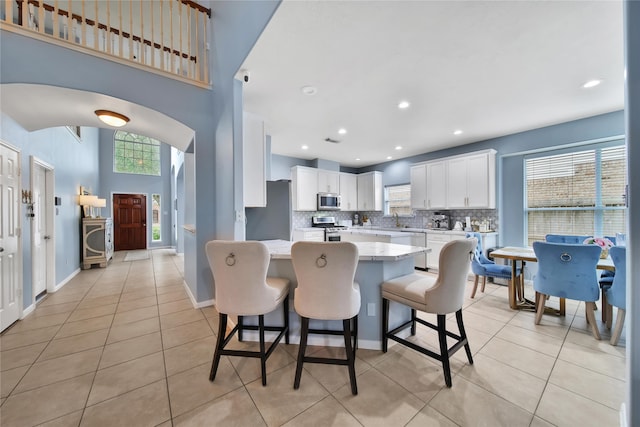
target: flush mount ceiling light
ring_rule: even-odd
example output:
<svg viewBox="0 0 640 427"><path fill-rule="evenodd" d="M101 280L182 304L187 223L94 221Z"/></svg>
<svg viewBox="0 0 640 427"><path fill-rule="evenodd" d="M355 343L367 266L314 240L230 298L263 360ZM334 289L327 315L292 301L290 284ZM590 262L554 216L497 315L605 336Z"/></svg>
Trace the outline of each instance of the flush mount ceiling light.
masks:
<svg viewBox="0 0 640 427"><path fill-rule="evenodd" d="M112 111L106 110L95 110L95 113L100 120L104 123L110 126L117 127L121 127L128 123L130 119L126 116Z"/></svg>
<svg viewBox="0 0 640 427"><path fill-rule="evenodd" d="M602 81L603 80L595 79L587 82L581 87L586 88L592 88L599 85Z"/></svg>
<svg viewBox="0 0 640 427"><path fill-rule="evenodd" d="M345 128L341 128L338 130L338 134L339 134L343 135L347 133L347 130Z"/></svg>
<svg viewBox="0 0 640 427"><path fill-rule="evenodd" d="M395 147L395 150L402 150L403 147L399 145Z"/></svg>
<svg viewBox="0 0 640 427"><path fill-rule="evenodd" d="M309 96L315 95L317 92L317 88L313 86L305 86L301 88L302 93Z"/></svg>
<svg viewBox="0 0 640 427"><path fill-rule="evenodd" d="M407 101L401 101L400 103L399 101L398 108L401 109L405 109L409 107L410 105L411 104Z"/></svg>
<svg viewBox="0 0 640 427"><path fill-rule="evenodd" d="M303 145L300 147L304 150L307 150L309 147L307 145Z"/></svg>
<svg viewBox="0 0 640 427"><path fill-rule="evenodd" d="M394 157L390 156L387 156L386 159L388 160L390 160Z"/></svg>
<svg viewBox="0 0 640 427"><path fill-rule="evenodd" d="M464 132L461 130L456 130L452 133L455 135L460 135Z"/></svg>

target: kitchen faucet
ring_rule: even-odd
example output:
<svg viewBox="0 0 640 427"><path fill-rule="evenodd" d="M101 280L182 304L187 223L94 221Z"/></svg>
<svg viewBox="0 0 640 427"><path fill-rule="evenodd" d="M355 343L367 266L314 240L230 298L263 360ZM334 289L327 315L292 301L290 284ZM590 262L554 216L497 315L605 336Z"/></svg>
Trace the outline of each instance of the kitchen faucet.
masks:
<svg viewBox="0 0 640 427"><path fill-rule="evenodd" d="M396 222L396 227L400 227L401 226L399 222L399 216L397 212L396 212L392 215L394 215Z"/></svg>

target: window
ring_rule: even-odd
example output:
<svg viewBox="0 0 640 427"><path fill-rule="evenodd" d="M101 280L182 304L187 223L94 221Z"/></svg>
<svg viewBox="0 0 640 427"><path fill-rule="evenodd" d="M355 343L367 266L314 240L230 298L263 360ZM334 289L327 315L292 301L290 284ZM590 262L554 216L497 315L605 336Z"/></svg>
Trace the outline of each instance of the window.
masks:
<svg viewBox="0 0 640 427"><path fill-rule="evenodd" d="M411 207L411 185L409 184L404 185L386 186L385 189L385 215L392 215L397 214L401 216L409 216L413 214Z"/></svg>
<svg viewBox="0 0 640 427"><path fill-rule="evenodd" d="M525 158L526 192L526 206L525 210L528 230L528 245L537 240L543 240L546 234L563 234L613 236L618 232L624 232L626 216L625 185L626 175L626 151L624 145L612 146L603 146L595 148L534 158Z"/></svg>
<svg viewBox="0 0 640 427"><path fill-rule="evenodd" d="M152 138L123 131L116 131L114 137L114 172L139 174L160 176L160 142Z"/></svg>
<svg viewBox="0 0 640 427"><path fill-rule="evenodd" d="M161 220L160 222L161 215L160 194L152 194L152 241L161 241Z"/></svg>

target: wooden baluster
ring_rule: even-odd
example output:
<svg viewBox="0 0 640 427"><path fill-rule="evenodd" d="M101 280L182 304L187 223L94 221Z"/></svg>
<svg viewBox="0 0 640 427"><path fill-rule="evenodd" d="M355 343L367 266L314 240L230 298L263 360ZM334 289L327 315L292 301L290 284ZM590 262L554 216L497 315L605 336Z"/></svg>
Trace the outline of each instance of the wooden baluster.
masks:
<svg viewBox="0 0 640 427"><path fill-rule="evenodd" d="M12 1L5 1L5 19L4 17L5 22L12 23L13 11L13 6L14 2Z"/></svg>
<svg viewBox="0 0 640 427"><path fill-rule="evenodd" d="M94 19L95 19L93 31L94 35L94 49L98 51L100 50L99 33L99 28L98 24L99 20L98 7L98 3L96 0L94 3Z"/></svg>
<svg viewBox="0 0 640 427"><path fill-rule="evenodd" d="M45 34L45 11L44 4L40 3L38 7L38 30L41 34ZM12 2L7 2L10 3Z"/></svg>
<svg viewBox="0 0 640 427"><path fill-rule="evenodd" d="M151 22L150 21L151 27L151 35L150 39L151 43L150 51L151 59L151 66L155 68L156 68L155 63L155 39L154 22L154 18L156 6L154 2L154 0L150 0Z"/></svg>
<svg viewBox="0 0 640 427"><path fill-rule="evenodd" d="M59 24L59 13L58 0L54 0L54 7L52 19L53 23L52 34L55 38L59 39L60 37Z"/></svg>
<svg viewBox="0 0 640 427"><path fill-rule="evenodd" d="M119 23L118 42L118 56L123 59L123 23L122 2L124 0L118 0Z"/></svg>
<svg viewBox="0 0 640 427"><path fill-rule="evenodd" d="M165 66L164 35L164 0L160 0L160 66L163 71L166 70Z"/></svg>
<svg viewBox="0 0 640 427"><path fill-rule="evenodd" d="M139 60L142 64L146 64L145 46L144 39L145 39L144 34L144 22L143 3L145 2L140 2L140 45L139 52L140 50Z"/></svg>
<svg viewBox="0 0 640 427"><path fill-rule="evenodd" d="M72 5L71 0L68 0L67 21L67 33L66 37L67 41L76 41L73 37L73 22Z"/></svg>
<svg viewBox="0 0 640 427"><path fill-rule="evenodd" d="M82 44L83 46L87 46L86 35L86 17L85 0L82 0L81 13L82 20L81 23L81 32Z"/></svg>
<svg viewBox="0 0 640 427"><path fill-rule="evenodd" d="M199 37L200 33L199 29L200 29L199 23L200 21L201 12L197 12L195 16L195 46L194 50L196 59L194 64L195 70L195 79L200 82L200 61L199 63L200 57L200 50L201 50Z"/></svg>
<svg viewBox="0 0 640 427"><path fill-rule="evenodd" d="M169 58L171 62L170 72L175 72L173 53L174 53L174 45L173 24L173 2L172 0L169 4L170 10L170 51Z"/></svg>
<svg viewBox="0 0 640 427"><path fill-rule="evenodd" d="M133 4L131 0L129 0L129 18L130 16L129 23L129 59L132 60L134 59L133 50Z"/></svg>
<svg viewBox="0 0 640 427"><path fill-rule="evenodd" d="M191 24L192 20L192 9L190 6L187 10L187 37L188 35L187 44L187 64L189 64L188 69L188 77L193 78L195 70L194 71L193 65L191 61L191 50L192 28Z"/></svg>
<svg viewBox="0 0 640 427"><path fill-rule="evenodd" d="M208 84L210 83L209 72L209 59L208 61L209 54L209 50L205 44L203 51L203 56L204 56L201 62L202 62L204 71L204 81L207 85ZM204 27L203 32L203 36L204 38L208 34L207 29L207 18L203 16L203 23Z"/></svg>

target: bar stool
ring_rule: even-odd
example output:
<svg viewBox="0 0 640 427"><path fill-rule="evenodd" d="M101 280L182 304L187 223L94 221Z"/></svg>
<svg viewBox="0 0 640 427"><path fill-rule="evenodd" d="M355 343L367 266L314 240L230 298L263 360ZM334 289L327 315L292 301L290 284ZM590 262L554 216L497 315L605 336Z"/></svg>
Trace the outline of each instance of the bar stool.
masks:
<svg viewBox="0 0 640 427"><path fill-rule="evenodd" d="M462 308L465 287L471 259L477 244L477 238L468 238L463 240L455 240L444 245L440 252L438 276L435 278L414 273L387 281L382 284L382 328L383 334L382 351L387 352L389 338L412 349L442 362L446 386L452 387L449 357L464 346L470 364L474 364L463 323ZM438 331L440 350L439 354L396 335L404 329L411 327L411 336L416 334L416 322ZM391 301L411 307L411 319L389 331L389 301ZM446 330L446 314L455 312L460 335ZM437 315L437 325L416 317L416 310ZM456 342L450 349L447 345L447 337L455 338Z"/></svg>
<svg viewBox="0 0 640 427"><path fill-rule="evenodd" d="M293 244L291 251L292 261L298 283L294 293L294 308L301 318L301 336L294 383L294 390L299 388L303 365L305 362L312 363L346 365L348 368L352 394L357 395L357 387L355 373L355 359L357 343L357 316L360 310L361 302L359 285L354 280L358 259L358 247L351 242L307 242L301 241ZM316 334L343 335L347 359L309 357L305 355L309 333ZM310 319L327 320L342 320L342 330L316 329L309 329Z"/></svg>
<svg viewBox="0 0 640 427"><path fill-rule="evenodd" d="M207 243L205 248L210 267L213 273L215 288L215 306L219 314L219 327L214 357L209 379L214 382L221 355L259 358L261 363L262 386L266 386L266 361L284 334L286 344L289 344L289 305L288 298L290 283L288 279L267 276L270 257L267 247L263 243L255 241L226 241L214 240ZM240 342L242 340L242 330L257 330L259 334L259 351L234 350L225 348L237 331ZM284 321L283 326L264 326L264 315L275 310L282 302ZM227 320L229 314L238 315L238 323L226 336ZM265 331L274 331L279 333L268 349L265 349ZM257 316L259 325L243 325L242 316Z"/></svg>

